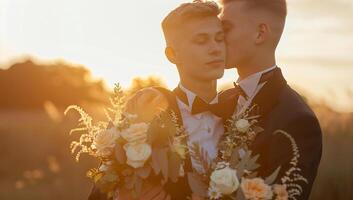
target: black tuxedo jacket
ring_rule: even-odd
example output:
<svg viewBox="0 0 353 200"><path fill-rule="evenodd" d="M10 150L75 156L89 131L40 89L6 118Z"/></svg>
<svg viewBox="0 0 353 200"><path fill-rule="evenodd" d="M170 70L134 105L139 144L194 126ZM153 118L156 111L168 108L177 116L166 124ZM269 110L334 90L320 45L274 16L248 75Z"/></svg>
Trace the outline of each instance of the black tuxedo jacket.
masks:
<svg viewBox="0 0 353 200"><path fill-rule="evenodd" d="M288 86L282 74L280 69L277 68L264 86L252 101L260 107L256 114L261 114L260 126L266 130L263 133L259 134L250 148L255 156L258 153L260 157L258 161L262 168L258 169L260 177L266 177L272 173L278 166L282 166L279 176L280 178L289 167L289 163L292 156L291 146L288 139L280 135L271 134L278 129L286 131L293 137L298 145L301 156L299 160L299 166L302 170L302 175L308 179L308 184L300 184L303 188L303 193L299 199L308 199L313 182L315 178L321 157L322 145L322 141L321 130L317 118L311 110L297 93ZM239 90L233 88L220 93L219 100L223 105L223 118L225 122L235 111L237 99L239 95ZM171 195L173 200L187 199L191 194L186 177L179 179L177 183L168 182L165 188L167 192ZM181 115L177 104L175 92L170 91L166 89L157 87L167 98L169 102L169 109L176 113L179 121L179 125L183 125ZM106 195L100 192L98 188L94 186L88 200L107 200ZM192 171L190 158L187 158L185 165L185 171ZM280 183L279 179L275 181Z"/></svg>
<svg viewBox="0 0 353 200"><path fill-rule="evenodd" d="M298 167L302 169L302 175L308 180L308 184L302 182L298 182L303 189L302 195L296 199L304 200L308 199L318 168L322 153L322 135L319 123L315 115L305 102L301 96L288 86L279 68L276 68L266 83L253 100L253 104L257 104L259 109L253 113L261 116L259 124L265 131L260 133L249 148L253 151L253 155L261 155L258 161L261 166L259 172L260 177L268 177L278 166L282 166L278 177L282 177L283 175L290 167L289 163L292 157L292 150L290 142L285 136L278 134L272 134L277 130L283 130L290 134L295 140L299 149L300 155ZM234 87L226 91L227 96L231 96L238 92ZM278 178L277 183L280 183L280 178Z"/></svg>

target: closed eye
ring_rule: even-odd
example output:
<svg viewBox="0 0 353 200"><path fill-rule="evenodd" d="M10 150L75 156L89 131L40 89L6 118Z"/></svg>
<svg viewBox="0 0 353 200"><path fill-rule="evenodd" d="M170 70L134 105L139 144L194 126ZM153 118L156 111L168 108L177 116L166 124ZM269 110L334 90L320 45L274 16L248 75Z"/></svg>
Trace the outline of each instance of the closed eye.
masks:
<svg viewBox="0 0 353 200"><path fill-rule="evenodd" d="M195 42L197 44L204 44L206 43L208 39L208 35L206 34L200 34L196 36L195 36L193 40L193 42Z"/></svg>

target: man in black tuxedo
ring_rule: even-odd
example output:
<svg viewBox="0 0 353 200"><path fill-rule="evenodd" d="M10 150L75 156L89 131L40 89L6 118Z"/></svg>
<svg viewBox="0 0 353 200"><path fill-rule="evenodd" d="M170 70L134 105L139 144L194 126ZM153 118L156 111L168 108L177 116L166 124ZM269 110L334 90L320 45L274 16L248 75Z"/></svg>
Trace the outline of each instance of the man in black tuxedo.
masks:
<svg viewBox="0 0 353 200"><path fill-rule="evenodd" d="M220 16L226 34L227 54L226 64L228 68L236 67L239 75L235 88L225 91L226 95L239 93L239 97L235 100L237 104L235 112L239 113L250 106L255 104L259 107L254 114L260 114L260 125L265 131L257 136L250 147L254 154L260 154L259 163L261 166L259 172L259 176L266 177L279 166L282 166L278 177L283 176L286 171L290 168L290 161L292 157L292 148L288 138L279 134L272 134L277 130L282 130L287 132L293 137L297 144L300 152L298 167L302 169L301 174L307 179L308 183L301 181L296 182L302 187L303 191L297 198L303 200L308 199L314 180L316 176L322 152L322 136L320 126L315 115L302 98L292 89L287 84L280 69L276 64L275 52L283 31L287 12L285 0L223 0L223 10ZM275 181L281 183L280 178Z"/></svg>
<svg viewBox="0 0 353 200"><path fill-rule="evenodd" d="M195 2L182 4L171 12L168 15L163 21L162 26L167 46L165 50L165 54L170 62L176 65L180 79L180 83L173 92L163 88L151 88L162 94L168 99L169 105L169 109L173 111L177 114L180 126L183 126L189 134L186 143L190 146L193 142L197 142L207 151L211 158L217 157L217 149L218 141L223 133L223 110L219 108L221 100L217 93L217 80L223 76L225 63L225 50L224 33L222 24L218 17L220 10L217 4L212 2L193 1ZM186 199L192 195L185 174L184 178L180 178L177 183L168 182L163 189L157 185L146 192L146 195L142 195L140 199L149 200L162 200L171 198L173 200L181 200ZM90 195L89 200L105 200L106 196L100 192L98 188L94 187ZM194 169L202 170L190 157L185 160L185 173ZM152 91L150 88L144 91ZM143 95L143 89L139 95Z"/></svg>

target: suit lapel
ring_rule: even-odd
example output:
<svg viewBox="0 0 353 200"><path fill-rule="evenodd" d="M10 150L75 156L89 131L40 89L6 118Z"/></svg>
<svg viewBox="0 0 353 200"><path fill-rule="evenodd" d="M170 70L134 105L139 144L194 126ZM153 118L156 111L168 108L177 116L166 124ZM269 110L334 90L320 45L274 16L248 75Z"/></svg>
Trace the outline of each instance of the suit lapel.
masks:
<svg viewBox="0 0 353 200"><path fill-rule="evenodd" d="M277 68L267 82L263 87L258 93L253 100L252 105L257 105L257 114L259 114L262 122L264 120L278 102L279 97L280 93L285 86L287 85L286 81L283 76L281 70Z"/></svg>
<svg viewBox="0 0 353 200"><path fill-rule="evenodd" d="M174 112L177 116L178 125L181 127L183 127L183 120L180 109L179 108L177 100L177 96L175 92L177 91L177 88L172 91L169 90L161 87L154 87L158 90L164 94L164 96L168 99L169 105L169 110ZM185 158L185 171L192 171L191 157L189 155L186 160ZM186 137L185 144L187 144L188 137L187 139Z"/></svg>
<svg viewBox="0 0 353 200"><path fill-rule="evenodd" d="M232 88L225 91L220 92L219 95L219 101L222 105L222 106L221 110L222 114L223 123L227 123L227 120L231 118L231 117L234 113L236 111L236 107L238 99L240 94L239 92L236 88Z"/></svg>
<svg viewBox="0 0 353 200"><path fill-rule="evenodd" d="M257 105L257 109L255 111L254 115L260 115L259 126L265 129L265 131L257 136L254 142L252 143L251 148L252 149L256 148L263 140L269 136L269 135L266 129L266 125L268 117L268 116L273 109L278 103L279 101L279 97L282 90L287 85L286 81L283 76L280 69L278 68L279 69L274 69L276 70L273 75L255 97L252 103L252 105Z"/></svg>

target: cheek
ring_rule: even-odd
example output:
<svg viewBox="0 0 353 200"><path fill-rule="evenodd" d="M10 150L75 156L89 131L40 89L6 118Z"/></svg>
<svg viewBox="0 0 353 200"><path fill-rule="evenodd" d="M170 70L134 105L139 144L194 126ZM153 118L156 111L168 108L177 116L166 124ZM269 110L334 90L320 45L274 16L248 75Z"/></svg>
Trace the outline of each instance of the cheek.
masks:
<svg viewBox="0 0 353 200"><path fill-rule="evenodd" d="M200 48L190 45L186 46L188 47L185 46L183 51L180 52L178 56L178 60L180 64L181 64L185 71L191 72L194 71L199 71L200 69L198 68L202 68L202 65L205 59L204 52L202 48Z"/></svg>
<svg viewBox="0 0 353 200"><path fill-rule="evenodd" d="M240 30L235 30L228 33L227 40L227 51L242 51L249 48L249 46L251 46L252 37L251 33L247 32L243 30L239 29Z"/></svg>
<svg viewBox="0 0 353 200"><path fill-rule="evenodd" d="M199 65L204 62L207 55L207 49L204 47L195 45L189 47L187 55L186 55L192 64Z"/></svg>

